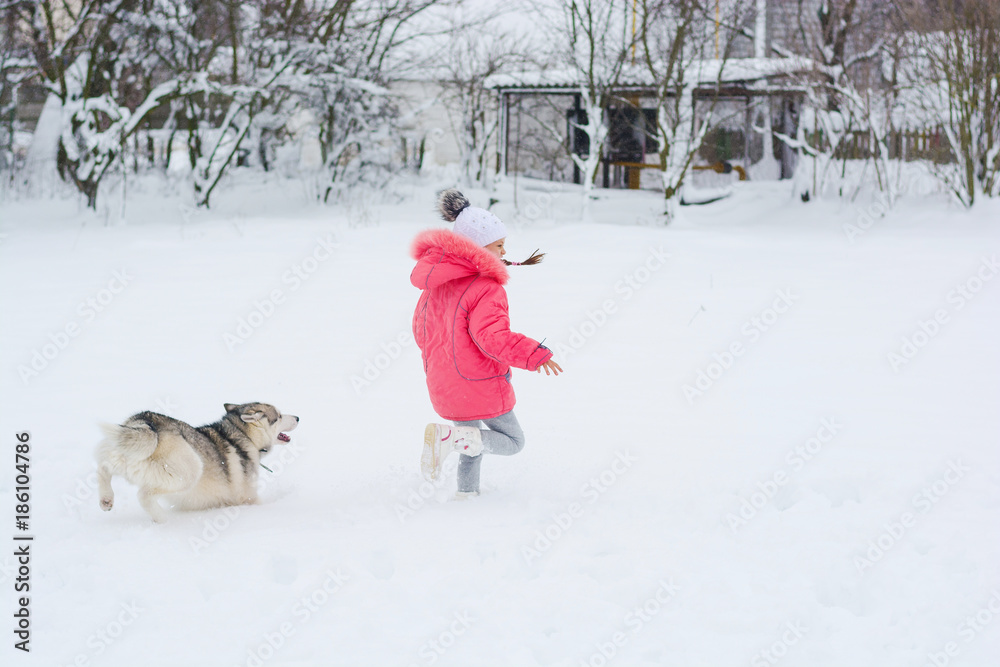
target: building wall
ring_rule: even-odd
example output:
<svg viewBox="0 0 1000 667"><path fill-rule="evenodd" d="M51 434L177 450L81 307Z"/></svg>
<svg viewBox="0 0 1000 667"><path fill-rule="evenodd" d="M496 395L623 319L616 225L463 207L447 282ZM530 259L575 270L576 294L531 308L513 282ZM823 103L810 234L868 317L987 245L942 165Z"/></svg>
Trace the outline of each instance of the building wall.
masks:
<svg viewBox="0 0 1000 667"><path fill-rule="evenodd" d="M459 136L454 125L458 120L458 110L448 108L442 100L442 87L431 81L411 81L395 82L390 88L391 92L398 96L401 114L404 118L402 130L413 150L417 150L422 140L424 144L424 165L444 165L460 161Z"/></svg>
<svg viewBox="0 0 1000 667"><path fill-rule="evenodd" d="M820 35L820 27L818 12L821 5L829 0L768 0L768 37L771 43L809 57L817 57L816 44L809 46L803 38L803 31L809 40L816 41ZM870 48L873 43L884 34L888 3L883 0L858 0L853 17L854 21L861 21L862 25L852 32L846 46L847 54L863 52ZM833 5L837 8L844 6L846 0L839 0Z"/></svg>
<svg viewBox="0 0 1000 667"><path fill-rule="evenodd" d="M805 55L807 50L801 34L803 25L808 34L815 34L819 29L819 23L817 15L820 0L773 0L769 0L767 14L768 36L770 44Z"/></svg>

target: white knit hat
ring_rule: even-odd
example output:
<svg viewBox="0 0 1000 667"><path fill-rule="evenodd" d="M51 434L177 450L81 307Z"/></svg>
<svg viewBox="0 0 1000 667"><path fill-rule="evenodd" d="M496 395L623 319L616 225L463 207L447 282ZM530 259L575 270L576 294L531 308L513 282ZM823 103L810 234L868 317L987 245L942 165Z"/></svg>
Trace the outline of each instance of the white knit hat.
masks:
<svg viewBox="0 0 1000 667"><path fill-rule="evenodd" d="M472 239L478 245L484 247L506 237L507 232L503 223L497 216L485 209L470 206L462 210L456 218L454 232Z"/></svg>
<svg viewBox="0 0 1000 667"><path fill-rule="evenodd" d="M439 208L445 220L455 223L454 232L472 240L482 248L508 236L502 220L488 210L471 206L469 202L459 191L453 189L442 192L439 196Z"/></svg>

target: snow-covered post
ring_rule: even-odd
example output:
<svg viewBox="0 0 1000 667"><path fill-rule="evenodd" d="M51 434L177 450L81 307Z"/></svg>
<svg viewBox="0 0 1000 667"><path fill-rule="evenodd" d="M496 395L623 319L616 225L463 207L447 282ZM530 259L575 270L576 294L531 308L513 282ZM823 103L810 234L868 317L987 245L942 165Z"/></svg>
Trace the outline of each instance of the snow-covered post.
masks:
<svg viewBox="0 0 1000 667"><path fill-rule="evenodd" d="M763 59L768 57L767 36L767 21L766 17L767 11L767 0L756 0L754 38L754 58Z"/></svg>
<svg viewBox="0 0 1000 667"><path fill-rule="evenodd" d="M775 162L773 156L773 131L769 96L764 95L753 100L753 104L751 120L753 130L761 135L762 141L762 158L759 166L754 171L754 176L766 180L774 180L778 176ZM760 61L769 58L769 51L767 29L767 0L756 0L754 32L754 57ZM761 125L757 127L756 120L758 114L761 118Z"/></svg>
<svg viewBox="0 0 1000 667"><path fill-rule="evenodd" d="M591 201L594 182L603 154L603 149L608 133L608 129L604 116L605 107L601 98L596 98L588 87L583 86L580 93L581 99L581 108L587 119L586 124L580 124L579 119L575 119L571 124L573 128L583 131L588 139L588 149L586 155L582 156L571 150L570 154L572 159L582 176L584 213L585 217L589 214L589 202Z"/></svg>

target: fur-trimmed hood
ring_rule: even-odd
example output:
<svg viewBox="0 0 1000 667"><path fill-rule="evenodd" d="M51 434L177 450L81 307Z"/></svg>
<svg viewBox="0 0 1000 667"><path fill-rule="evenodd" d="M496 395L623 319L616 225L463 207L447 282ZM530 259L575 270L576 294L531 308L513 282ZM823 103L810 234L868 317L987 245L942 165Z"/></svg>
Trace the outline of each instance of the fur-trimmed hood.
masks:
<svg viewBox="0 0 1000 667"><path fill-rule="evenodd" d="M484 248L476 245L472 240L446 229L432 229L420 233L412 242L410 254L418 262L411 275L411 283L422 290L437 287L450 281L476 275L480 275L504 286L508 281L509 275L506 267L500 259Z"/></svg>

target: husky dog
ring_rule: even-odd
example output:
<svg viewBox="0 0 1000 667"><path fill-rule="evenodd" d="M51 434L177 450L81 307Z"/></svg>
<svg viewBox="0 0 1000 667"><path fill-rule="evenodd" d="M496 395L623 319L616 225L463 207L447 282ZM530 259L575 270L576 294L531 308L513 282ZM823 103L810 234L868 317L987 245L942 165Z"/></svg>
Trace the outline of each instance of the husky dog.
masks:
<svg viewBox="0 0 1000 667"><path fill-rule="evenodd" d="M277 444L291 442L286 432L297 428L299 417L281 414L272 404L248 403L243 405L225 404L226 413L218 422L197 428L167 416L149 411L131 416L122 425L101 424L106 437L97 448L100 507L108 512L114 504L111 475L120 475L139 487L138 500L155 522L163 522L167 517L157 498L164 495L180 510L196 510L222 506L257 503L258 469L261 457Z"/></svg>

